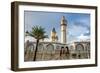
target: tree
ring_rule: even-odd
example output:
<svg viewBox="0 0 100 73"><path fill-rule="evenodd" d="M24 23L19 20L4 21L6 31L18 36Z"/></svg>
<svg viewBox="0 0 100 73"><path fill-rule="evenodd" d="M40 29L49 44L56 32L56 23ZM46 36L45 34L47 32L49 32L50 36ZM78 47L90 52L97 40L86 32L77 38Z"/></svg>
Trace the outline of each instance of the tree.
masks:
<svg viewBox="0 0 100 73"><path fill-rule="evenodd" d="M31 28L33 29L29 32L27 32L29 36L34 37L36 40L36 47L34 56L33 61L37 60L36 59L36 56L38 48L39 40L42 39L49 37L48 36L44 34L46 33L44 29L45 28L43 28L40 26L35 26Z"/></svg>

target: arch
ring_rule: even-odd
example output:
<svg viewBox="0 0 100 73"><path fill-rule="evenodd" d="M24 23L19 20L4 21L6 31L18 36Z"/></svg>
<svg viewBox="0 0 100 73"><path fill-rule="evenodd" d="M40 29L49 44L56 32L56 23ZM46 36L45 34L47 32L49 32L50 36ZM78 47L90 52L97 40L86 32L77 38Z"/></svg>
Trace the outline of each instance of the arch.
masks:
<svg viewBox="0 0 100 73"><path fill-rule="evenodd" d="M54 55L53 51L54 53L54 45L50 43L47 45L46 46L46 51L44 56L44 60L52 60Z"/></svg>
<svg viewBox="0 0 100 73"><path fill-rule="evenodd" d="M77 44L76 47L76 51L83 51L84 50L84 46L81 44Z"/></svg>
<svg viewBox="0 0 100 73"><path fill-rule="evenodd" d="M50 53L54 51L54 47L53 44L49 43L51 44L49 44L45 47L48 49L46 49L48 53Z"/></svg>
<svg viewBox="0 0 100 73"><path fill-rule="evenodd" d="M43 52L44 48L43 44L41 43L39 43L38 46L38 52Z"/></svg>
<svg viewBox="0 0 100 73"><path fill-rule="evenodd" d="M66 54L69 54L70 50L69 52L69 48L70 47L66 46Z"/></svg>
<svg viewBox="0 0 100 73"><path fill-rule="evenodd" d="M82 57L83 59L84 47L82 44L77 44L75 49L76 49L77 58L81 59Z"/></svg>
<svg viewBox="0 0 100 73"><path fill-rule="evenodd" d="M69 47L67 45L66 47L67 51L69 51Z"/></svg>
<svg viewBox="0 0 100 73"><path fill-rule="evenodd" d="M60 57L63 53L64 54L65 51L63 50L65 50L63 46L62 46L60 50Z"/></svg>

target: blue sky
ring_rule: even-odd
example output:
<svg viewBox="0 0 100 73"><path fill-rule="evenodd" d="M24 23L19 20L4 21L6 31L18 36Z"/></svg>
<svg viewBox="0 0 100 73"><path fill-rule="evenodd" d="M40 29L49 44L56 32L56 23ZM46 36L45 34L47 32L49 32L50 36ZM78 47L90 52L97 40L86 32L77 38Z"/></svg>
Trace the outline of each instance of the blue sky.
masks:
<svg viewBox="0 0 100 73"><path fill-rule="evenodd" d="M67 39L68 39L67 41L69 42L75 40L85 39L89 39L90 37L90 14L78 13L65 13L61 12L63 13L59 12L45 12L29 11L24 11L24 15L25 31L29 30L27 31L31 31L31 28L36 25L43 26L41 27L45 28L46 33L49 37L50 39L50 34L53 27L55 28L60 42L60 33L61 35L60 30L60 23L62 16L66 16L65 17L67 21Z"/></svg>

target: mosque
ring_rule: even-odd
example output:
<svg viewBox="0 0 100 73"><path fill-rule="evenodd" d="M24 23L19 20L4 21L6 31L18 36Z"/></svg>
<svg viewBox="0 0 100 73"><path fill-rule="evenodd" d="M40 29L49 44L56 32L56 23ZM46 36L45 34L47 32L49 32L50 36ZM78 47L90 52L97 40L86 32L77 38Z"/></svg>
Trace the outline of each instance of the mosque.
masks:
<svg viewBox="0 0 100 73"><path fill-rule="evenodd" d="M62 16L60 24L60 29L61 37L60 35L61 39L60 37L61 42L58 42L59 38L58 39L57 33L54 27L53 30L52 28L50 39L52 41L41 41L38 45L38 49L36 57L36 61L40 61L55 60L65 60L69 59L67 60L74 59L89 59L90 57L90 40L80 41L75 41L71 43L68 43L67 40L68 39L67 36L67 21L65 17L63 16ZM33 61L35 49L36 43L37 42L33 42L28 40L25 42L24 57L24 61Z"/></svg>

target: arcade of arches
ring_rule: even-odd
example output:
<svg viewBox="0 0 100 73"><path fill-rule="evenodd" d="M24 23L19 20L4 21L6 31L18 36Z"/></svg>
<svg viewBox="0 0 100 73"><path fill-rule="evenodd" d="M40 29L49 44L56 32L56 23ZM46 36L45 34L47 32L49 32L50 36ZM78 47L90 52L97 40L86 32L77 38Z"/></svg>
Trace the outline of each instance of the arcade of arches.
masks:
<svg viewBox="0 0 100 73"><path fill-rule="evenodd" d="M57 60L72 59L86 59L90 58L90 43L89 42L85 42L84 44L84 42L78 43L78 42L74 44L74 47L73 45L69 45L58 43L53 43L53 44L48 42L46 43L41 42L41 43L38 44L38 49L36 57L36 61L40 61L53 60ZM29 42L25 43L24 57L24 61L33 61L35 48L36 45L35 42Z"/></svg>

